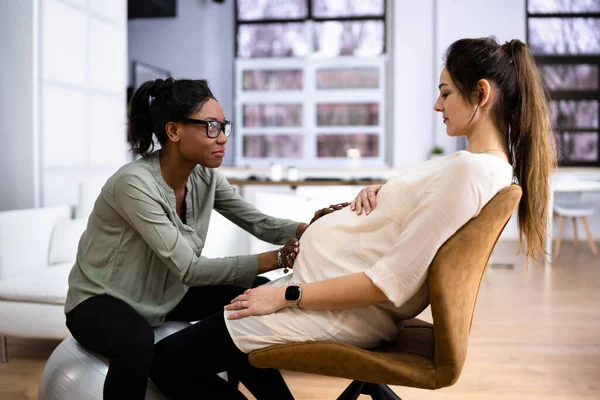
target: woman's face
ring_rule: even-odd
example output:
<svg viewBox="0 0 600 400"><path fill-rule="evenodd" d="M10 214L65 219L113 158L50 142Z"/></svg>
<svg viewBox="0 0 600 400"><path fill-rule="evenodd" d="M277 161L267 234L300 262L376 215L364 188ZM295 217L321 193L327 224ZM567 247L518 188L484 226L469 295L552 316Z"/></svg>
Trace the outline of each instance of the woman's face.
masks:
<svg viewBox="0 0 600 400"><path fill-rule="evenodd" d="M468 131L467 126L471 127L475 121L471 121L476 109L476 104L469 104L456 87L448 71L444 68L440 74L439 89L439 95L434 105L434 110L441 113L443 118L443 122L446 126L446 132L450 137L467 135Z"/></svg>
<svg viewBox="0 0 600 400"><path fill-rule="evenodd" d="M183 123L178 125L179 141L179 148L181 156L185 159L193 163L202 165L209 168L216 168L221 165L224 157L226 144L228 139L222 130L217 138L211 138L207 136L207 124L197 124ZM223 110L217 101L213 99L209 99L197 112L188 116L189 118L199 120L225 122Z"/></svg>

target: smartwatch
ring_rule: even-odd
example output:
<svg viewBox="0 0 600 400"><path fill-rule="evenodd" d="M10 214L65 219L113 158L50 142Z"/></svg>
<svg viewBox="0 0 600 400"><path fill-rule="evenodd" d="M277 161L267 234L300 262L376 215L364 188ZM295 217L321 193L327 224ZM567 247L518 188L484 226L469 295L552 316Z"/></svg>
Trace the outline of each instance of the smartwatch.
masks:
<svg viewBox="0 0 600 400"><path fill-rule="evenodd" d="M299 308L298 304L302 296L301 286L297 285L289 285L291 286L287 286L285 293L285 299L290 307Z"/></svg>

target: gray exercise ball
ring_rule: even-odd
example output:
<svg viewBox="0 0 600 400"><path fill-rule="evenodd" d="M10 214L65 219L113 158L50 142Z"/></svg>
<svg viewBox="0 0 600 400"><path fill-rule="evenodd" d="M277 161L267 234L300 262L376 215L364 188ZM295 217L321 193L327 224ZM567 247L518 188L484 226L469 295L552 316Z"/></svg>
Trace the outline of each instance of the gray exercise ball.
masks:
<svg viewBox="0 0 600 400"><path fill-rule="evenodd" d="M73 337L69 337L60 343L51 355L46 364L41 379L38 394L38 400L95 400L103 398L103 388L106 374L108 370L108 360L84 349ZM155 342L191 325L186 322L167 322L154 330ZM149 379L146 400L169 400Z"/></svg>

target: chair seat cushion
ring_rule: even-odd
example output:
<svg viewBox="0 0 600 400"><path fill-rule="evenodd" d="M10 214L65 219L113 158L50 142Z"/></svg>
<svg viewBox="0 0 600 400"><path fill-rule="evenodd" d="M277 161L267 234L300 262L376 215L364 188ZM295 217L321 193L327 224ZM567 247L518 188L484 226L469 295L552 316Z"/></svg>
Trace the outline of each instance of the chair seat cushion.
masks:
<svg viewBox="0 0 600 400"><path fill-rule="evenodd" d="M554 209L557 215L564 217L585 217L593 215L595 212L594 206L584 205L571 206L567 205L555 205Z"/></svg>
<svg viewBox="0 0 600 400"><path fill-rule="evenodd" d="M11 301L17 301L32 302L54 304L65 304L68 287L68 276L73 264L72 262L58 264L30 271L26 274L0 280L0 299Z"/></svg>
<svg viewBox="0 0 600 400"><path fill-rule="evenodd" d="M374 349L362 349L349 345L333 342L320 341L284 344L253 351L249 356L250 362L257 367L272 368L337 377L376 383L435 389L434 344L433 328L430 324L417 320L421 324L407 325L394 342L386 343Z"/></svg>

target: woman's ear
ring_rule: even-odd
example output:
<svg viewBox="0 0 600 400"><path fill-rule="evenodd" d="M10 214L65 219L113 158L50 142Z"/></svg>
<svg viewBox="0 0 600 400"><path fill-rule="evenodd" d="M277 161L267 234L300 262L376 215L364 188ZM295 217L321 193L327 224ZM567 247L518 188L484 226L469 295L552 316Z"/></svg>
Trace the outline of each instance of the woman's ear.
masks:
<svg viewBox="0 0 600 400"><path fill-rule="evenodd" d="M481 108L482 107L490 100L491 96L491 86L488 80L484 79L480 79L477 84L477 88L478 104Z"/></svg>
<svg viewBox="0 0 600 400"><path fill-rule="evenodd" d="M169 139L170 140L174 142L178 142L180 138L177 124L174 122L168 122L165 126L165 130Z"/></svg>

